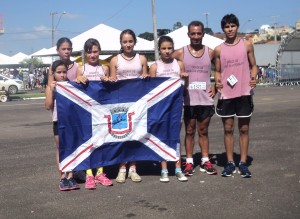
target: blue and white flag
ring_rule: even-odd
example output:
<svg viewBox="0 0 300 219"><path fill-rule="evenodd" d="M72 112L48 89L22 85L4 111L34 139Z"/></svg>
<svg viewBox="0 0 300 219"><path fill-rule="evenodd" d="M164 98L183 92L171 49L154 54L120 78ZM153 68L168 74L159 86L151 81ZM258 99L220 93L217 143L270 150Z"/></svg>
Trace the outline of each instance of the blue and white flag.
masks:
<svg viewBox="0 0 300 219"><path fill-rule="evenodd" d="M150 78L148 79L139 79L123 80L112 83L107 81L107 83L92 81L87 85L77 84L74 82L58 82L56 88L56 100L58 116L60 169L63 171L82 170L132 161L147 160L160 161L164 160L171 161L175 161L179 159L180 141L180 133L182 106L182 100L183 90L180 79L168 78Z"/></svg>

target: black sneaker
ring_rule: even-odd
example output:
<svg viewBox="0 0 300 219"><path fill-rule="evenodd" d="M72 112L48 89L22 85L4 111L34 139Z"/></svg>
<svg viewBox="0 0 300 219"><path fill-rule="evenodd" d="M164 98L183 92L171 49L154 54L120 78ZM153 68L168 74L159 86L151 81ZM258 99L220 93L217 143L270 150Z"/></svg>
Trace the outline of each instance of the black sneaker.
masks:
<svg viewBox="0 0 300 219"><path fill-rule="evenodd" d="M80 189L80 187L74 178L70 178L68 179L69 183L70 190L75 190Z"/></svg>
<svg viewBox="0 0 300 219"><path fill-rule="evenodd" d="M214 175L217 174L217 170L213 167L213 164L209 161L205 161L207 162L202 163L204 162L200 162L200 170L201 172L205 172L210 175Z"/></svg>
<svg viewBox="0 0 300 219"><path fill-rule="evenodd" d="M192 176L195 171L194 170L194 165L190 163L185 163L182 165L186 167L185 168L183 172L185 175L186 176Z"/></svg>
<svg viewBox="0 0 300 219"><path fill-rule="evenodd" d="M240 162L239 165L239 171L240 175L244 178L249 178L251 177L251 173L248 168L245 162Z"/></svg>
<svg viewBox="0 0 300 219"><path fill-rule="evenodd" d="M66 178L62 178L64 179L61 179L59 183L59 187L60 191L69 191L70 189L70 184L68 179Z"/></svg>
<svg viewBox="0 0 300 219"><path fill-rule="evenodd" d="M230 163L227 163L224 169L221 174L224 178L225 177L232 176L234 172L235 173L236 173L235 166L236 165L232 162L228 162Z"/></svg>

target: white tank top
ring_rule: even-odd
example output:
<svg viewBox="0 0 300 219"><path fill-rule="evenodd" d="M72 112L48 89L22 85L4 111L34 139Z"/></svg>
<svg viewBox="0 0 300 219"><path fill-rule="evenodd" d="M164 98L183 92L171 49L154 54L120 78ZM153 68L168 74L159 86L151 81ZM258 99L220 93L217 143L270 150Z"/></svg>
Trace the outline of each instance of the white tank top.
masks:
<svg viewBox="0 0 300 219"><path fill-rule="evenodd" d="M131 79L140 77L142 74L142 65L140 59L139 54L137 54L130 60L125 60L121 54L118 54L117 58L118 60L116 74L118 80Z"/></svg>
<svg viewBox="0 0 300 219"><path fill-rule="evenodd" d="M105 76L105 73L102 65L93 66L89 64L84 64L83 69L83 75L90 81L100 81L100 77L103 76Z"/></svg>
<svg viewBox="0 0 300 219"><path fill-rule="evenodd" d="M180 67L177 60L176 59L172 59L174 60L170 63L165 63L160 60L156 61L157 67L156 73L156 77L170 77L179 78L180 76L181 70L180 72Z"/></svg>

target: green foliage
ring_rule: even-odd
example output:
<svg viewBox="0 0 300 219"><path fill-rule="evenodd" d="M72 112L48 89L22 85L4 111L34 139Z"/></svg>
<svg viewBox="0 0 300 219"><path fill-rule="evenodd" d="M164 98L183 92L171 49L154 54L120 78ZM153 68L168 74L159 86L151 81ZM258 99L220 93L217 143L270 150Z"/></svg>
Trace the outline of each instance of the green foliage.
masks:
<svg viewBox="0 0 300 219"><path fill-rule="evenodd" d="M210 35L213 35L214 34L211 28L206 28L208 27L204 28L204 33L206 33Z"/></svg>
<svg viewBox="0 0 300 219"><path fill-rule="evenodd" d="M150 41L154 40L154 36L153 33L146 32L141 34L140 34L137 36Z"/></svg>
<svg viewBox="0 0 300 219"><path fill-rule="evenodd" d="M173 26L173 30L175 30L181 28L183 26L181 22L176 22Z"/></svg>
<svg viewBox="0 0 300 219"><path fill-rule="evenodd" d="M22 61L19 63L24 67L29 68L33 67L31 68L37 68L42 67L43 63L41 59L35 57L33 58L26 58Z"/></svg>
<svg viewBox="0 0 300 219"><path fill-rule="evenodd" d="M158 37L165 35L171 32L171 30L169 29L157 29L157 33Z"/></svg>

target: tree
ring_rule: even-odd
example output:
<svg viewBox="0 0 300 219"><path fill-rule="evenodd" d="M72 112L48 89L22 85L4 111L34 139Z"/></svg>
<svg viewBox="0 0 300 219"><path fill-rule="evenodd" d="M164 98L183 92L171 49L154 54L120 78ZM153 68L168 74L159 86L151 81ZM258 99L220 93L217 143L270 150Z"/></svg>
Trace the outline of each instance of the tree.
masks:
<svg viewBox="0 0 300 219"><path fill-rule="evenodd" d="M173 30L175 30L181 28L183 26L181 22L176 22L173 26Z"/></svg>
<svg viewBox="0 0 300 219"><path fill-rule="evenodd" d="M137 36L150 41L154 40L154 38L153 33L146 32L141 34L140 34Z"/></svg>
<svg viewBox="0 0 300 219"><path fill-rule="evenodd" d="M205 29L204 27L204 33L211 35L213 35L214 34L211 28L206 27Z"/></svg>
<svg viewBox="0 0 300 219"><path fill-rule="evenodd" d="M26 58L22 61L20 63L22 66L28 68L32 70L31 68L37 68L42 67L43 63L42 60L36 57L32 58Z"/></svg>
<svg viewBox="0 0 300 219"><path fill-rule="evenodd" d="M171 30L169 29L157 29L157 33L158 37L165 35L171 32Z"/></svg>

